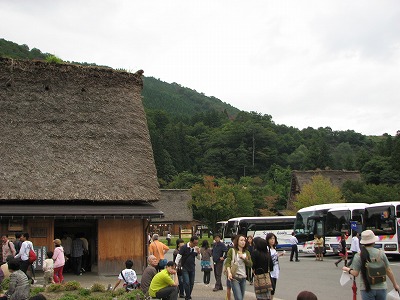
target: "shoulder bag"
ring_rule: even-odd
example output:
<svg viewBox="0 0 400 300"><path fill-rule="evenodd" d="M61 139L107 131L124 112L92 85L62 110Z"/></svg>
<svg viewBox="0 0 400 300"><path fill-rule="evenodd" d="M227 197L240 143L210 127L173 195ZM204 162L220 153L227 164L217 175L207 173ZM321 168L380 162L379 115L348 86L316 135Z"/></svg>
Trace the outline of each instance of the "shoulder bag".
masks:
<svg viewBox="0 0 400 300"><path fill-rule="evenodd" d="M264 294L270 291L272 291L272 283L269 271L265 273L263 269L262 270L261 268L256 270L261 270L264 272L260 274L254 274L254 286L255 294Z"/></svg>
<svg viewBox="0 0 400 300"><path fill-rule="evenodd" d="M238 263L236 259L236 253L234 249L235 248L231 248L232 250L232 254L231 267L230 265L232 277L235 277L238 269ZM227 276L228 276L227 267L225 263L224 265L224 269L223 273Z"/></svg>
<svg viewBox="0 0 400 300"><path fill-rule="evenodd" d="M32 248L30 248L29 253L28 259L31 264L35 262L37 260L37 256L35 252Z"/></svg>

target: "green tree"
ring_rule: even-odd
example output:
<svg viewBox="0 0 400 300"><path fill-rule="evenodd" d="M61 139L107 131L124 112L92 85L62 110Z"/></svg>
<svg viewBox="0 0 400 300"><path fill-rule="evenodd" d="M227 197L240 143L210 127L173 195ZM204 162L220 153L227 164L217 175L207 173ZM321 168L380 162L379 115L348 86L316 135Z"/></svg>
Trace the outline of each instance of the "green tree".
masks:
<svg viewBox="0 0 400 300"><path fill-rule="evenodd" d="M251 195L249 191L229 180L224 180L224 179L216 181L214 177L205 175L203 184L197 184L191 189L192 197L191 204L193 208L195 218L202 221L215 231L215 226L217 221L223 220L242 215L252 215L254 208Z"/></svg>
<svg viewBox="0 0 400 300"><path fill-rule="evenodd" d="M294 204L297 209L300 209L304 207L320 204L331 203L340 203L344 202L343 196L339 188L332 185L330 181L321 175L317 175L312 177L312 182L304 185L300 193L297 198L297 200Z"/></svg>

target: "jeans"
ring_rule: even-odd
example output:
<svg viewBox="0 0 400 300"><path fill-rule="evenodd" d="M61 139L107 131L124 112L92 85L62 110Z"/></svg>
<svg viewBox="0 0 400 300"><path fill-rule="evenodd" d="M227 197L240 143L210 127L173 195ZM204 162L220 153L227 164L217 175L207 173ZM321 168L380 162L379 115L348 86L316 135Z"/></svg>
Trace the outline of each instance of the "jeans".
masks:
<svg viewBox="0 0 400 300"><path fill-rule="evenodd" d="M246 287L246 278L235 278L231 280L231 284L234 297L235 300L243 300L244 298Z"/></svg>
<svg viewBox="0 0 400 300"><path fill-rule="evenodd" d="M185 295L185 299L191 299L191 294L193 289L195 277L195 271L189 271L185 269L182 269L182 273L184 285Z"/></svg>
<svg viewBox="0 0 400 300"><path fill-rule="evenodd" d="M182 275L178 275L179 289L179 294L180 296L184 296L184 286L183 277Z"/></svg>
<svg viewBox="0 0 400 300"><path fill-rule="evenodd" d="M361 296L362 300L386 300L386 296L387 290L385 289L372 289L368 292L365 290L361 290Z"/></svg>

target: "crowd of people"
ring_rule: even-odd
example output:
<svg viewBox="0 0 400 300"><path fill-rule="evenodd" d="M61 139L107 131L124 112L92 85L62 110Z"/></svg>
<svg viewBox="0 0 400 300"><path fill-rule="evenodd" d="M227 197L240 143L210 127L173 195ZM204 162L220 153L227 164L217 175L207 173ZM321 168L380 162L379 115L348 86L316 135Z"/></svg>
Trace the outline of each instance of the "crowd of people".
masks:
<svg viewBox="0 0 400 300"><path fill-rule="evenodd" d="M9 240L8 235L2 235L1 239L2 243L0 277L0 283L5 279L10 278L9 290L4 294L0 296L0 299L15 299L19 300L28 299L31 284L37 283L35 276L35 269L33 265L37 258L33 243L29 240L30 236L29 233L17 233L13 242ZM77 275L81 275L85 270L89 247L87 239L81 234L77 234L74 239L63 233L62 239L56 239L53 241L54 247L54 251L47 251L46 256L43 260L42 268L43 272L44 286L48 284L60 284L64 282L64 278L63 274L67 266Z"/></svg>
<svg viewBox="0 0 400 300"><path fill-rule="evenodd" d="M136 273L133 269L133 261L128 259L125 263L125 268L120 273L114 286L113 291L122 283L127 292L139 288L147 295L153 298L174 300L180 298L190 300L194 285L196 260L200 262L204 285L209 287L212 270L215 278L214 292L223 290L222 274L226 274L226 299L243 300L245 294L247 281L254 286L255 295L257 300L273 300L280 272L279 259L285 252L277 252L278 239L274 233L268 233L265 238L239 235L232 238L232 242L228 246L223 243L219 234L215 234L213 244L209 244L208 240L204 240L199 248L199 236L192 236L186 244L183 239L177 239L172 261L167 261L165 254L169 251L169 247L159 241L159 235L153 234L148 250L147 266L143 272L140 283ZM384 252L374 247L375 243L378 239L371 230L362 231L361 240L356 232L353 237L350 249L353 255L348 262L346 236L341 237L340 259L335 263L336 267L343 259L344 263L342 270L355 278L361 274L359 287L363 300L370 299L382 300L386 299L387 289L386 276L390 279L395 290L399 292L400 288L389 265L388 260ZM6 234L2 236L2 263L0 273L0 281L6 278L10 278L9 290L4 294L0 295L0 299L13 299L22 300L29 299L30 288L31 284L35 283L30 252L34 248L28 233L22 233L15 242L11 242ZM43 269L45 285L50 283L55 284L64 282L63 272L68 256L62 244L66 237L54 240L54 251L48 251L47 256L43 263ZM78 236L71 243L69 256L73 260L72 268L77 276L81 274L81 260L74 262L74 254L78 246L84 249L84 243ZM315 254L318 261L323 260L323 239L319 236L315 236ZM290 261L298 261L297 240L293 233L291 240L292 247ZM298 294L297 299L302 300L314 300L318 298L310 291L303 291ZM374 268L380 269L372 276Z"/></svg>

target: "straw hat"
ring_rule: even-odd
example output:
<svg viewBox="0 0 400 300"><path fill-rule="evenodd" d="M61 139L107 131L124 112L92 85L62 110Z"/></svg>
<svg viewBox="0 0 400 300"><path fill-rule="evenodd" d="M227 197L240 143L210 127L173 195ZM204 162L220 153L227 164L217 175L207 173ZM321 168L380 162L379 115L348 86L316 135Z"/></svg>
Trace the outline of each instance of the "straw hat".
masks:
<svg viewBox="0 0 400 300"><path fill-rule="evenodd" d="M379 240L371 230L366 230L361 233L361 239L360 244L372 244L378 241Z"/></svg>
<svg viewBox="0 0 400 300"><path fill-rule="evenodd" d="M53 241L55 245L60 246L61 244L61 240L60 239L56 239Z"/></svg>

